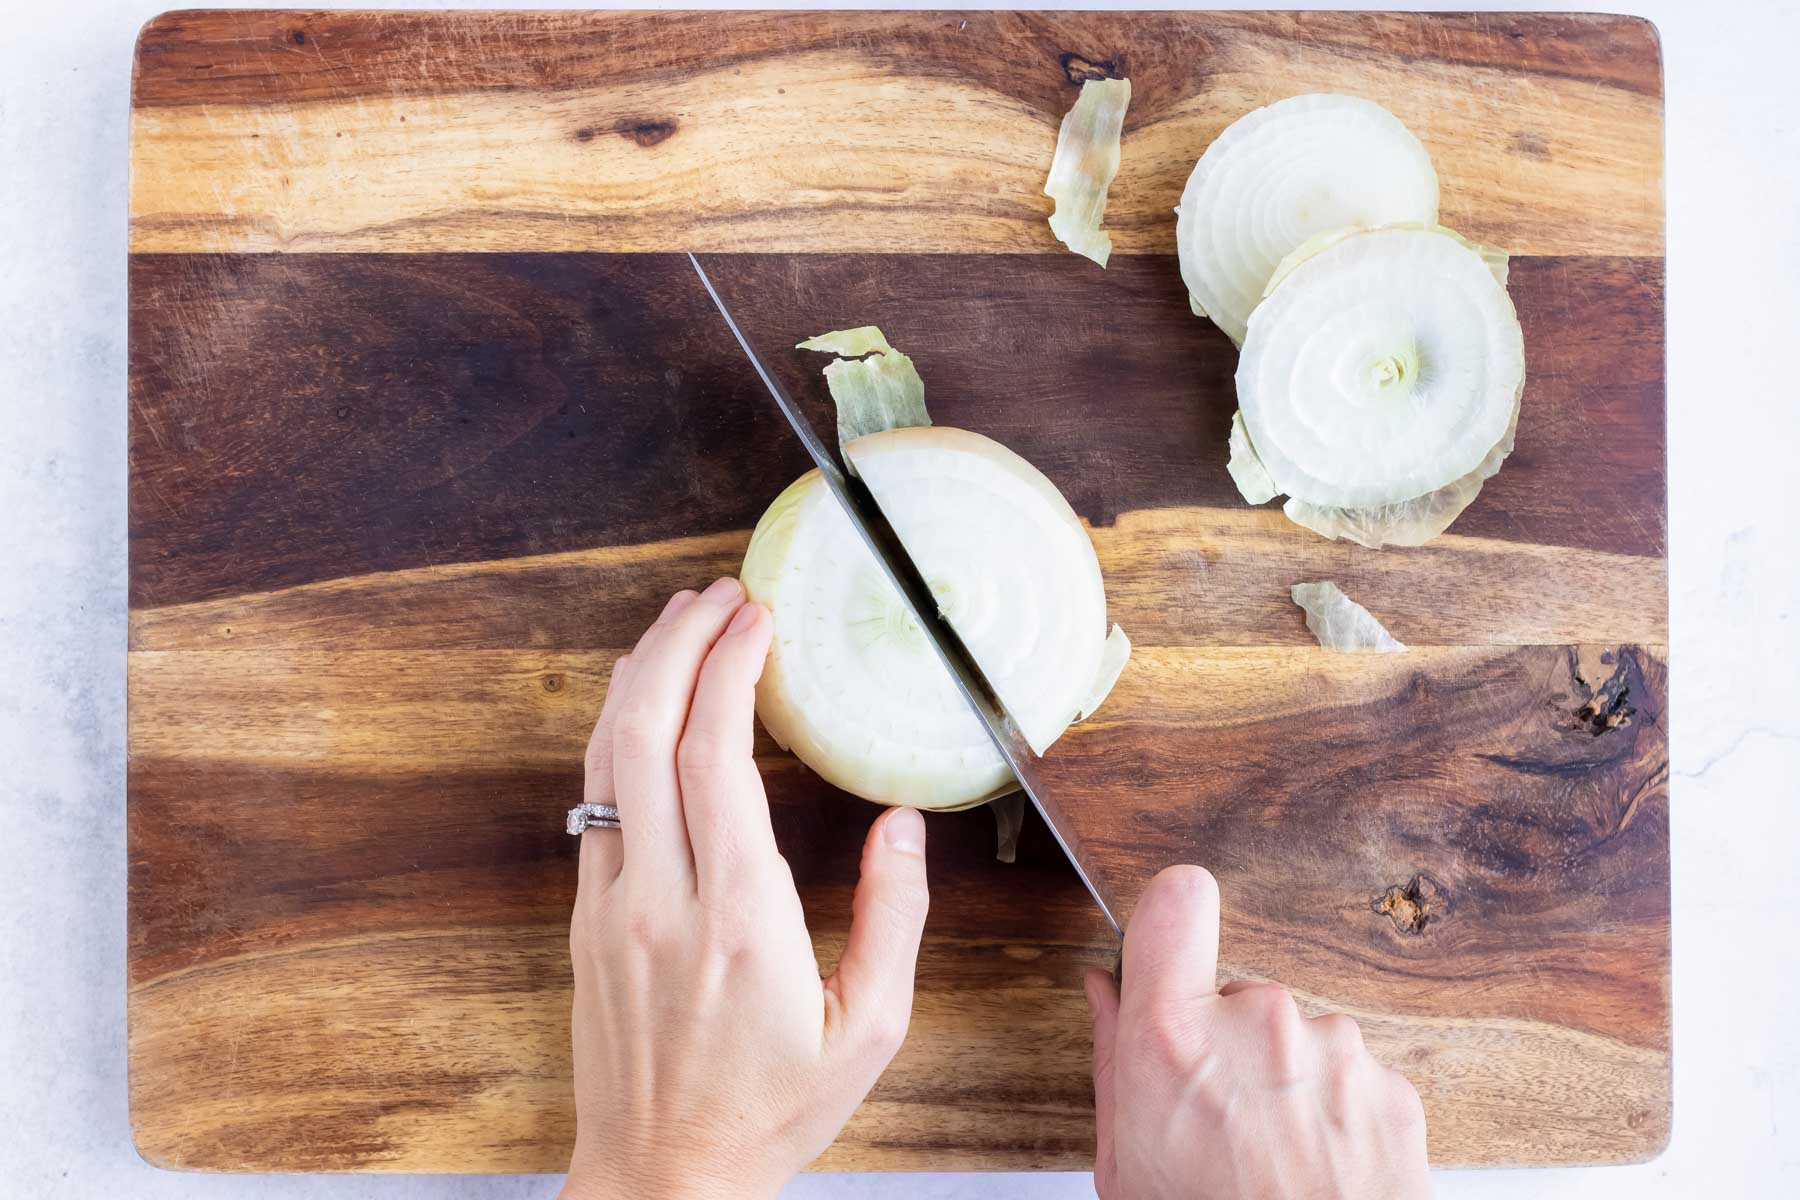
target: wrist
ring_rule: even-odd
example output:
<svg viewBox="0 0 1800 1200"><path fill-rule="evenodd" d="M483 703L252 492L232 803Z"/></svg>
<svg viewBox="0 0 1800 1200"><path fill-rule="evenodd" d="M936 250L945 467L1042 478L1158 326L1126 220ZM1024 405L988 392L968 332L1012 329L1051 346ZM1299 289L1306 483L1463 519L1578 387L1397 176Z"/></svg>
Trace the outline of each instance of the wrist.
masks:
<svg viewBox="0 0 1800 1200"><path fill-rule="evenodd" d="M718 1178L704 1172L673 1166L655 1170L643 1170L614 1161L587 1159L578 1156L571 1166L558 1200L775 1200L781 1189L780 1184L769 1186L753 1183L754 1173L745 1172L735 1179Z"/></svg>

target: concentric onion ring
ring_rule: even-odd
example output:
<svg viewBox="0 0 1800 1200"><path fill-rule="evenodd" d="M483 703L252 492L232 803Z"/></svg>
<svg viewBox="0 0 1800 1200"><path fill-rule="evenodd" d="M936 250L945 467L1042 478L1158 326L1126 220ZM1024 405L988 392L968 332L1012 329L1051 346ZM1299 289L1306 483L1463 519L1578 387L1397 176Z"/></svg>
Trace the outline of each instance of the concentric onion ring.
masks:
<svg viewBox="0 0 1800 1200"><path fill-rule="evenodd" d="M1191 174L1178 209L1177 240L1182 274L1195 313L1209 317L1238 345L1244 340L1248 319L1281 259L1314 235L1333 229L1438 220L1438 180L1425 148L1397 118L1373 101L1342 95L1312 94L1283 99L1237 119L1207 148Z"/></svg>
<svg viewBox="0 0 1800 1200"><path fill-rule="evenodd" d="M1401 228L1362 231L1343 237L1292 268L1252 314L1235 378L1247 438L1277 491L1310 505L1369 508L1409 501L1479 471L1502 442L1510 439L1524 380L1523 339L1512 303L1481 251L1444 230Z"/></svg>

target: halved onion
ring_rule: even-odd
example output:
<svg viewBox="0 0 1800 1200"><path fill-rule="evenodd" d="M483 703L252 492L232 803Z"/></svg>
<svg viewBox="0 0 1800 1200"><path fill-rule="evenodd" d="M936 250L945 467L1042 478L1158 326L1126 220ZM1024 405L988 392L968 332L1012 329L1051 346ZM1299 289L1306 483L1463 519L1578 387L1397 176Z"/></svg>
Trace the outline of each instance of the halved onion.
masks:
<svg viewBox="0 0 1800 1200"><path fill-rule="evenodd" d="M1209 317L1236 343L1242 345L1249 317L1282 259L1313 236L1329 230L1412 222L1435 223L1438 211L1438 179L1425 148L1397 118L1373 101L1344 95L1310 94L1283 99L1237 119L1217 137L1194 166L1178 209L1177 239L1181 270L1195 314Z"/></svg>
<svg viewBox="0 0 1800 1200"><path fill-rule="evenodd" d="M1252 456L1275 491L1291 496L1290 515L1302 524L1354 528L1361 519L1383 527L1421 516L1430 536L1449 523L1510 450L1524 381L1523 339L1514 308L1494 269L1493 256L1443 229L1414 227L1357 231L1334 239L1285 271L1251 317L1236 376L1245 439L1233 442L1234 479L1249 475ZM1363 516L1332 522L1323 509L1360 510Z"/></svg>
<svg viewBox="0 0 1800 1200"><path fill-rule="evenodd" d="M757 714L775 739L833 784L873 801L935 809L965 808L1011 790L1016 784L912 615L816 471L787 488L756 526L741 574L748 594L774 614L774 641L757 693ZM1090 539L1066 501L1042 474L1006 447L970 431L936 426L888 430L849 442L846 452L938 599L938 603L1035 749L1041 753L1093 702L1097 681L1113 679L1122 663L1108 649L1103 582Z"/></svg>

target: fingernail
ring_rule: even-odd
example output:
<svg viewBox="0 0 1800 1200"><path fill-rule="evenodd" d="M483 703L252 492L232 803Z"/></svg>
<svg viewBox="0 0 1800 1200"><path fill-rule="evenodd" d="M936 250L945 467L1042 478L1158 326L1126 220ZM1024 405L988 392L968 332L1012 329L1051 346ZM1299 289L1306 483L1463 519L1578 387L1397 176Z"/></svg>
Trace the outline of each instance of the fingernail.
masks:
<svg viewBox="0 0 1800 1200"><path fill-rule="evenodd" d="M900 852L912 854L923 854L925 831L923 818L916 809L901 807L890 811L884 822L883 837L889 847Z"/></svg>
<svg viewBox="0 0 1800 1200"><path fill-rule="evenodd" d="M660 619L666 621L678 615L699 598L696 592L689 590L685 590L678 593L670 599L662 613Z"/></svg>
<svg viewBox="0 0 1800 1200"><path fill-rule="evenodd" d="M728 627L728 632L735 633L746 631L752 627L762 611L761 606L754 603L746 603L741 606L733 617Z"/></svg>
<svg viewBox="0 0 1800 1200"><path fill-rule="evenodd" d="M736 602L742 598L742 588L737 579L730 577L722 577L709 586L701 597L709 603L721 605L730 602Z"/></svg>

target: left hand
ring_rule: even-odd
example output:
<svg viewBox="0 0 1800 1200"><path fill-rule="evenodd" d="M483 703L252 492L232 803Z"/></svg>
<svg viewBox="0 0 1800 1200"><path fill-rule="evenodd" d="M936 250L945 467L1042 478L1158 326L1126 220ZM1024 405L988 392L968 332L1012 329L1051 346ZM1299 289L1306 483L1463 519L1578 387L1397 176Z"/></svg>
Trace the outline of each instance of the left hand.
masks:
<svg viewBox="0 0 1800 1200"><path fill-rule="evenodd" d="M583 837L570 943L575 972L573 1027L577 1136L564 1198L768 1197L829 1145L901 1045L910 1020L915 963L927 907L923 819L911 809L893 809L876 820L864 849L848 941L834 976L822 981L791 874L775 845L764 788L752 757L754 687L770 644L772 618L727 577L700 594L679 592L629 655L619 660L587 751L585 800L617 805L624 830L590 829Z"/></svg>

